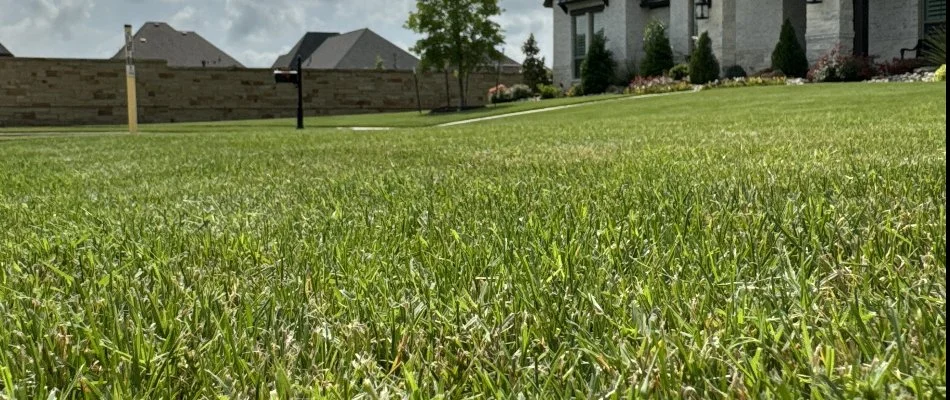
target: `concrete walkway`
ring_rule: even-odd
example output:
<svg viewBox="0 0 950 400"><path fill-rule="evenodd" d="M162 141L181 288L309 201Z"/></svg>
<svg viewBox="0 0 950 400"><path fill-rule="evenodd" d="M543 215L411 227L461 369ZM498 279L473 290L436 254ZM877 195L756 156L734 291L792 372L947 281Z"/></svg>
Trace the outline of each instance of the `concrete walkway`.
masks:
<svg viewBox="0 0 950 400"><path fill-rule="evenodd" d="M624 97L604 100L600 100L568 105L558 106L518 112L497 115L457 121L436 125L436 127L446 127L474 123L491 120L513 117L531 114L554 111L566 109L610 102L628 101L630 100L666 96L690 93L696 92L694 91L686 91L645 95Z"/></svg>
<svg viewBox="0 0 950 400"><path fill-rule="evenodd" d="M581 103L550 107L524 111L496 115L469 119L445 123L427 127L417 127L420 128L447 127L468 124L492 120L560 110L578 107L588 106L598 104L656 97L676 95L696 92L697 90L685 91L624 97L590 101ZM339 129L358 131L378 131L400 129L392 127L340 127Z"/></svg>

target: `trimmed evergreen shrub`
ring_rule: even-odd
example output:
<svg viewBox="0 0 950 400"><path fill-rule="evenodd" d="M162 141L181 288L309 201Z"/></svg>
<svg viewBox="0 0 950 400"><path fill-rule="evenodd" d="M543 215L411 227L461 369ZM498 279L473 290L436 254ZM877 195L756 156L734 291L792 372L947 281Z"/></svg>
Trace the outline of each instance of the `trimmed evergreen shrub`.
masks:
<svg viewBox="0 0 950 400"><path fill-rule="evenodd" d="M703 32L698 39L697 45L690 58L689 69L689 74L691 83L696 84L704 84L718 79L720 71L720 66L718 61L713 53L710 39L707 32Z"/></svg>
<svg viewBox="0 0 950 400"><path fill-rule="evenodd" d="M733 65L726 68L724 72L724 77L728 79L743 78L748 76L745 70L741 66L737 65Z"/></svg>
<svg viewBox="0 0 950 400"><path fill-rule="evenodd" d="M567 91L565 95L567 96L565 97L575 97L584 96L584 93L583 86L578 84L575 84L570 87Z"/></svg>
<svg viewBox="0 0 950 400"><path fill-rule="evenodd" d="M942 64L935 73L934 79L938 82L945 82L946 80L946 64Z"/></svg>
<svg viewBox="0 0 950 400"><path fill-rule="evenodd" d="M663 76L674 66L672 49L663 24L654 18L647 26L644 33L644 45L645 57L641 63L640 72L641 76Z"/></svg>
<svg viewBox="0 0 950 400"><path fill-rule="evenodd" d="M675 80L683 80L689 78L689 64L685 63L681 63L683 64L678 64L669 70L668 76Z"/></svg>
<svg viewBox="0 0 950 400"><path fill-rule="evenodd" d="M582 64L581 71L581 80L584 94L597 94L604 93L608 87L612 84L615 78L615 62L613 59L612 52L608 50L606 46L607 40L602 31L596 34L592 37L591 44L585 59Z"/></svg>
<svg viewBox="0 0 950 400"><path fill-rule="evenodd" d="M805 51L799 42L795 31L790 21L786 19L782 26L779 40L771 56L772 68L783 71L787 76L796 77L805 77L809 70L809 66Z"/></svg>
<svg viewBox="0 0 950 400"><path fill-rule="evenodd" d="M542 84L538 86L538 91L542 99L551 99L561 97L563 94L561 90L556 86L548 84Z"/></svg>

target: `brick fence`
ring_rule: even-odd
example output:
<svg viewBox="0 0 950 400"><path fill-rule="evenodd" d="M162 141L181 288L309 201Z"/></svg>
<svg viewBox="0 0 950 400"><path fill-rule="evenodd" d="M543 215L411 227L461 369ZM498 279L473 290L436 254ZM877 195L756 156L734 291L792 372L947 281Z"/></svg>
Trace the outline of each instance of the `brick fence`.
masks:
<svg viewBox="0 0 950 400"><path fill-rule="evenodd" d="M126 124L126 99L124 62L104 60L15 58L0 58L0 126L35 126L113 124ZM232 120L294 117L296 109L296 88L291 84L274 85L272 69L217 69L168 67L164 62L142 61L137 63L137 87L139 120L143 123ZM304 109L307 116L414 110L418 108L413 73L405 71L345 70L306 70L304 82ZM522 82L520 73L479 73L469 78L469 104L484 104L487 90L497 82L509 85ZM418 75L420 99L424 109L446 106L445 76L440 73ZM450 75L449 96L453 105L458 103L457 82Z"/></svg>

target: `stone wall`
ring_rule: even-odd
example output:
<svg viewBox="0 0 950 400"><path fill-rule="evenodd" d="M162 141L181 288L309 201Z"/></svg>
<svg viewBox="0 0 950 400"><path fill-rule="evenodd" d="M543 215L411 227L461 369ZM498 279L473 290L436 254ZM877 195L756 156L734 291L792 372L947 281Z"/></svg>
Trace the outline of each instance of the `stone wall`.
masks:
<svg viewBox="0 0 950 400"><path fill-rule="evenodd" d="M123 61L62 59L1 58L0 63L0 126L41 126L107 124L123 124L127 122L124 65ZM172 68L163 62L143 61L137 64L137 88L139 121L145 123L255 119L293 117L296 113L296 88L290 84L275 85L271 69L234 69ZM416 110L417 101L413 74L405 71L335 70L307 70L304 79L304 109L307 116ZM507 85L521 83L521 74L486 73L473 75L469 80L469 104L485 104L488 89L498 81ZM442 73L420 75L418 81L422 108L429 109L446 105L445 77ZM457 82L450 76L449 89L452 104L458 104Z"/></svg>

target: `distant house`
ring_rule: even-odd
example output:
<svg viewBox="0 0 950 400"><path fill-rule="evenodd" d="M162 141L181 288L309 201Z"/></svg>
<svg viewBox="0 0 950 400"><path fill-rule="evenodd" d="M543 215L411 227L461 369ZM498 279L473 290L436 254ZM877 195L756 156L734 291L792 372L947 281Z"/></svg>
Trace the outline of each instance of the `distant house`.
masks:
<svg viewBox="0 0 950 400"><path fill-rule="evenodd" d="M369 29L362 29L342 34L319 32L309 32L303 36L289 53L281 56L274 63L274 68L285 68L292 67L293 60L299 55L303 61L303 69L373 69L377 67L377 60L381 61L383 68L389 70L411 70L417 66L419 59Z"/></svg>
<svg viewBox="0 0 950 400"><path fill-rule="evenodd" d="M489 70L494 71L499 68L501 73L520 73L522 69L522 64L512 59L506 55L502 54L501 60L492 60L482 65L482 70Z"/></svg>
<svg viewBox="0 0 950 400"><path fill-rule="evenodd" d="M13 57L13 55L9 50L4 47L2 43L0 43L0 57Z"/></svg>
<svg viewBox="0 0 950 400"><path fill-rule="evenodd" d="M168 65L173 67L244 68L242 64L194 32L184 31L178 31L164 22L146 22L135 34L133 40L133 55L135 59L167 61ZM123 45L112 59L117 60L125 59L125 48Z"/></svg>

